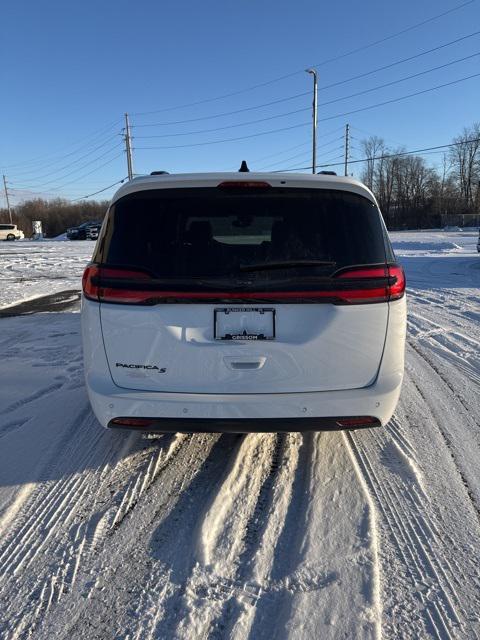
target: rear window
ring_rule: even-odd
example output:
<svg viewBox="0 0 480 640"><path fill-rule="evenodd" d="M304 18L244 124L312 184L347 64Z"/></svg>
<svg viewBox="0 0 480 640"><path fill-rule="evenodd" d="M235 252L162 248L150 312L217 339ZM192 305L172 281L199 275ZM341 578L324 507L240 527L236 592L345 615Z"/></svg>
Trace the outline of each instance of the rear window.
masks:
<svg viewBox="0 0 480 640"><path fill-rule="evenodd" d="M346 266L384 263L386 259L386 240L379 210L370 200L356 194L335 190L280 188L252 189L190 188L150 190L127 195L111 206L105 236L94 260L108 265L129 266L144 269L158 278L175 279L211 277L227 281L247 274L251 282L267 282L309 276L327 276ZM305 264L281 267L278 262L305 262ZM276 264L272 269L254 268ZM306 264L310 261L320 261L320 265Z"/></svg>
<svg viewBox="0 0 480 640"><path fill-rule="evenodd" d="M0 225L0 230L13 230L15 229L15 225L1 224Z"/></svg>

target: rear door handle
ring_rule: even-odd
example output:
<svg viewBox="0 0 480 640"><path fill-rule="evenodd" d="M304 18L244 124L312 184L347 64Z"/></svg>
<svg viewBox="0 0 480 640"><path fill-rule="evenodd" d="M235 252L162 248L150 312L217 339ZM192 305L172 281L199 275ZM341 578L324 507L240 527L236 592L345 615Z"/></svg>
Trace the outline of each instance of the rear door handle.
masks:
<svg viewBox="0 0 480 640"><path fill-rule="evenodd" d="M261 369L264 365L266 361L266 357L261 356L259 357L243 357L233 356L231 357L224 357L224 362L230 369L235 370L257 370Z"/></svg>

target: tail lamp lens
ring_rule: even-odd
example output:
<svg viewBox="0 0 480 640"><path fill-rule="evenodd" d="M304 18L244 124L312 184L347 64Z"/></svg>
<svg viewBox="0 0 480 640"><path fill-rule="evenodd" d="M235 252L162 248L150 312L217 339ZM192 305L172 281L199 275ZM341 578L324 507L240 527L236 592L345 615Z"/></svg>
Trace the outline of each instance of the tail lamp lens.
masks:
<svg viewBox="0 0 480 640"><path fill-rule="evenodd" d="M82 286L85 297L92 300L109 302L126 303L141 303L146 301L146 292L138 289L138 287L133 288L129 288L129 284L148 281L152 278L145 272L135 270L119 269L114 269L103 267L96 265L89 265L84 272L82 280ZM148 297L151 297L152 293L148 293Z"/></svg>
<svg viewBox="0 0 480 640"><path fill-rule="evenodd" d="M406 284L404 272L401 266L397 265L386 265L381 267L362 267L343 271L337 277L343 280L348 279L352 284L352 290L343 292L342 299L353 304L359 304L362 302L379 302L390 301L399 299L404 295ZM376 280L383 284L375 284Z"/></svg>
<svg viewBox="0 0 480 640"><path fill-rule="evenodd" d="M83 275L82 284L85 297L94 301L124 304L154 304L162 299L193 301L230 300L272 300L272 302L291 302L299 301L326 302L337 304L363 304L379 302L386 302L399 299L404 295L406 283L403 269L398 265L388 265L377 267L362 267L345 270L332 279L331 283L338 281L338 287L332 286L317 290L257 291L197 291L193 292L164 290L156 286L155 282L149 274L139 270L119 269L89 265Z"/></svg>

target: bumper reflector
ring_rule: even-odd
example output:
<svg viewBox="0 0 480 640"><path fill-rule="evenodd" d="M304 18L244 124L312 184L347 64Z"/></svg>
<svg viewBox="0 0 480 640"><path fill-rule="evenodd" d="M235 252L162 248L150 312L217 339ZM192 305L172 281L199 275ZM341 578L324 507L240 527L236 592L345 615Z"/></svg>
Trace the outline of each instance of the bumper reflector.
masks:
<svg viewBox="0 0 480 640"><path fill-rule="evenodd" d="M376 418L369 416L358 416L360 417L343 418L335 422L341 428L354 428L364 426L373 426L374 424L380 422Z"/></svg>
<svg viewBox="0 0 480 640"><path fill-rule="evenodd" d="M115 418L110 421L110 425L113 426L131 428L147 428L155 424L155 419L143 418L133 418L123 417L121 418Z"/></svg>

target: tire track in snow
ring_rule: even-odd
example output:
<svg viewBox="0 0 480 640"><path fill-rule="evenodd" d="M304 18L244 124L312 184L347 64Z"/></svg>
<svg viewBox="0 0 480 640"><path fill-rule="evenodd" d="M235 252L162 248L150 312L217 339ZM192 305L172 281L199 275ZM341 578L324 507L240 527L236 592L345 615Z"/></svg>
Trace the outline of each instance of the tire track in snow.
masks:
<svg viewBox="0 0 480 640"><path fill-rule="evenodd" d="M178 433L172 436L166 435L158 452L151 455L146 468L137 474L137 476L130 481L124 493L121 501L113 516L109 529L117 528L128 514L129 514L144 494L155 481L158 476L179 452L191 437L191 435Z"/></svg>
<svg viewBox="0 0 480 640"><path fill-rule="evenodd" d="M200 565L188 588L190 614L187 625L180 626L180 634L186 637L190 626L211 638L232 636L237 625L248 625L253 619L255 605L262 593L270 588L267 580L270 561L259 572L254 570L266 561L258 555L265 555L264 549L266 537L272 552L281 530L289 500L278 496L279 506L282 501L285 509L279 508L281 521L273 524L275 496L280 482L288 495L296 463L301 439L297 434L283 434L248 434L242 444L202 525L198 551ZM282 473L288 465L290 469L286 473Z"/></svg>
<svg viewBox="0 0 480 640"><path fill-rule="evenodd" d="M212 434L197 434L184 440L184 444L161 470L155 480L139 499L134 510L124 516L120 524L112 527L105 538L101 555L91 558L79 572L75 588L69 598L65 598L44 624L40 638L65 638L84 636L101 639L113 637L145 638L159 637L155 630L158 624L171 624L177 613L177 597L192 569L191 545L188 540L195 540L199 512L215 490L232 452L237 436Z"/></svg>
<svg viewBox="0 0 480 640"><path fill-rule="evenodd" d="M61 382L51 384L9 405L2 411L4 415L12 412L19 408L29 404L41 398L43 399L47 396L62 388L67 381L66 379Z"/></svg>
<svg viewBox="0 0 480 640"><path fill-rule="evenodd" d="M256 603L252 624L237 625L238 637L261 639L296 637L334 639L340 637L379 638L381 623L381 605L378 595L378 564L375 551L375 540L369 494L365 492L341 434L337 433L304 434L304 445L300 451L292 488L292 494L281 535L276 541L274 558L268 573L270 582Z"/></svg>
<svg viewBox="0 0 480 640"><path fill-rule="evenodd" d="M348 621L348 631L363 637L379 638L381 619L378 570L372 527L370 498L360 486L340 434L314 434L308 433L268 436L248 435L249 440L227 471L219 492L204 519L199 540L199 561L195 567L183 601L177 608L182 611L182 621L173 627L160 627L159 637L223 639L227 637L263 639L289 637L296 624L305 627L299 637L337 638L336 619L344 620L343 603L353 598L348 608L352 619ZM334 505L345 490L359 519L346 523ZM237 535L233 543L230 530Z"/></svg>
<svg viewBox="0 0 480 640"><path fill-rule="evenodd" d="M478 432L480 425L467 402L458 392L449 380L427 356L415 345L408 343L415 353L429 370L433 372L446 389L446 397L450 397L461 405L460 410L448 406L448 412L453 414L453 420L461 419L467 424L471 424L469 431L470 441L466 448L464 440L458 445L454 440L454 434L447 432L449 421L445 419L445 415L442 410L429 402L421 380L412 374L410 378L412 383L433 417L437 428L445 443L462 483L465 487L468 497L480 523L480 492L475 482L475 478L471 478L469 468L464 466L465 457L471 457L477 460L480 453L480 438Z"/></svg>
<svg viewBox="0 0 480 640"><path fill-rule="evenodd" d="M450 556L450 546L439 533L419 471L411 464L402 459L406 454L404 450L397 459L381 462L388 440L383 434L363 432L345 434L366 484L378 509L380 527L395 549L395 555L400 562L400 571L396 574L399 584L405 582L410 601L417 601L416 612L410 629L394 630L391 627L394 616L391 610L387 631L394 637L433 637L443 640L457 637L457 632L469 634L461 637L470 638L476 637L474 628L470 623L459 593L463 578L460 567ZM402 604L398 602L392 606L402 614ZM400 425L397 419L394 424L393 433L398 432Z"/></svg>
<svg viewBox="0 0 480 640"><path fill-rule="evenodd" d="M410 311L408 320L409 330L408 343L418 352L422 351L423 357L427 357L420 345L427 347L462 371L471 381L480 386L480 360L478 356L478 341L450 327L446 328L422 316ZM461 327L465 331L466 327Z"/></svg>
<svg viewBox="0 0 480 640"><path fill-rule="evenodd" d="M62 454L68 458L76 453L78 445L83 454L75 460L80 473L67 473L61 481L50 481L40 484L12 529L11 539L1 551L0 574L3 578L0 599L6 604L2 608L5 613L3 624L6 637L23 638L32 632L50 610L73 587L82 559L91 554L106 532L105 505L105 486L115 474L116 466L115 461L124 453L130 448L132 438L126 438L101 430L88 409L73 424L74 433L83 424L82 437L78 443L70 437L69 446L61 446ZM107 500L116 498L107 491Z"/></svg>
<svg viewBox="0 0 480 640"><path fill-rule="evenodd" d="M452 396L461 403L463 408L466 412L471 413L472 408L465 398L460 393L446 374L442 372L438 366L427 353L411 340L407 340L407 346L410 348L422 359L444 384L448 389ZM477 420L477 426L480 427L480 425Z"/></svg>

